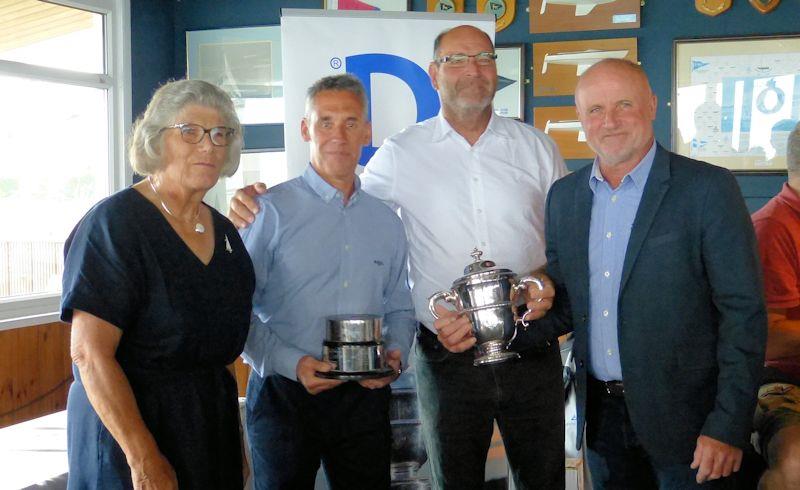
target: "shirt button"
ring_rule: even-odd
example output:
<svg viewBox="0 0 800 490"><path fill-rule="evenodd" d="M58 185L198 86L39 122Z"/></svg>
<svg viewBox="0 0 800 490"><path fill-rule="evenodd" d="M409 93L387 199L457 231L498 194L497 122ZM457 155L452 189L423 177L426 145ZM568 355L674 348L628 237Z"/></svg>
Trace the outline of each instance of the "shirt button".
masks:
<svg viewBox="0 0 800 490"><path fill-rule="evenodd" d="M349 285L348 281L344 281L343 284L343 288L347 288Z"/></svg>
<svg viewBox="0 0 800 490"><path fill-rule="evenodd" d="M612 195L611 200L612 203L617 201L617 195Z"/></svg>
<svg viewBox="0 0 800 490"><path fill-rule="evenodd" d="M477 214L482 214L482 209L477 209Z"/></svg>
<svg viewBox="0 0 800 490"><path fill-rule="evenodd" d="M603 310L602 314L604 317L608 317L609 313L608 310Z"/></svg>
<svg viewBox="0 0 800 490"><path fill-rule="evenodd" d="M604 274L604 275L606 278L610 277L610 273L609 271L605 271Z"/></svg>
<svg viewBox="0 0 800 490"><path fill-rule="evenodd" d="M612 350L610 349L607 350L607 355L610 356L612 356Z"/></svg>
<svg viewBox="0 0 800 490"><path fill-rule="evenodd" d="M349 251L350 249L350 245L348 244L347 243L344 247L345 252L346 251Z"/></svg>
<svg viewBox="0 0 800 490"><path fill-rule="evenodd" d="M612 232L607 232L606 234L606 238L610 239L613 235Z"/></svg>

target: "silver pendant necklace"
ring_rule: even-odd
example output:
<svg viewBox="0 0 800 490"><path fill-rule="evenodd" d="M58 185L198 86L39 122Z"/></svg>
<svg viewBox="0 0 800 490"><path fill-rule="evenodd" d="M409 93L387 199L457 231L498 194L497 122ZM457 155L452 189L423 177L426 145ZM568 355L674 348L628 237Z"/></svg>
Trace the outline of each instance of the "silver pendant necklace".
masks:
<svg viewBox="0 0 800 490"><path fill-rule="evenodd" d="M147 179L150 186L156 196L159 200L162 207L166 213L176 219L190 224L194 221L194 232L201 234L205 232L205 227L199 220L200 209L198 209L196 214L192 220L185 220L177 216L169 209L164 201L161 197L156 188L153 182L152 176L148 176Z"/></svg>

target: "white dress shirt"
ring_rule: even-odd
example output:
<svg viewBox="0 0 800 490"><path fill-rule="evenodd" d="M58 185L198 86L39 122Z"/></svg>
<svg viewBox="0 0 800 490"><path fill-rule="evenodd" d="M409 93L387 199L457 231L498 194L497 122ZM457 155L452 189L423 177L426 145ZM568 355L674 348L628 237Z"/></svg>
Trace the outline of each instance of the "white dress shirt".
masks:
<svg viewBox="0 0 800 490"><path fill-rule="evenodd" d="M566 174L566 168L557 148L551 139L535 128L517 121L492 114L487 128L473 147L440 115L409 127L385 141L368 163L361 177L363 190L399 209L409 242L409 261L412 295L417 319L432 330L433 318L428 309L428 297L436 291L450 289L454 280L462 276L464 267L473 261L470 254L474 248L482 249L483 257L522 275L545 265L544 222L546 195L552 183Z"/></svg>

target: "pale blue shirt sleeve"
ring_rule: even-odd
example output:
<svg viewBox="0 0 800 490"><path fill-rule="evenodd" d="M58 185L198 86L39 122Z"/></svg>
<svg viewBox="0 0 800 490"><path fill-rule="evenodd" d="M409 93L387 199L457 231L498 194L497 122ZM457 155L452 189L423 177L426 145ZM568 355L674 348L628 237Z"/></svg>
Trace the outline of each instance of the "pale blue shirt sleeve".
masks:
<svg viewBox="0 0 800 490"><path fill-rule="evenodd" d="M384 319L386 333L384 338L387 350L400 350L403 370L408 367L409 352L416 332L416 323L412 300L408 283L407 272L407 260L408 252L407 241L402 227L398 227L400 238L391 267L390 280L384 293L385 310Z"/></svg>
<svg viewBox="0 0 800 490"><path fill-rule="evenodd" d="M297 363L306 353L284 341L265 324L271 313L263 308L266 303L266 285L270 277L270 270L273 262L275 249L279 241L280 218L273 204L264 198L258 198L262 212L258 213L253 224L241 231L241 237L253 263L256 280L256 285L253 297L253 316L251 320L251 331L248 337L243 357L262 377L274 372L293 380L297 380L296 373Z"/></svg>

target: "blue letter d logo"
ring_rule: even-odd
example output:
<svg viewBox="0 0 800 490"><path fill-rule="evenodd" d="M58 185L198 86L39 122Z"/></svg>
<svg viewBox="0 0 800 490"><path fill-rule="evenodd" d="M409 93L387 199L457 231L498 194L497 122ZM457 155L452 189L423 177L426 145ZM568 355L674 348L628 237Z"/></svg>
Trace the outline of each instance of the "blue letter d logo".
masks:
<svg viewBox="0 0 800 490"><path fill-rule="evenodd" d="M369 115L371 121L371 73L380 73L392 75L404 81L410 88L415 98L417 111L416 123L434 116L438 113L440 106L438 95L432 86L428 75L425 71L412 61L395 55L385 54L363 54L346 57L346 71L358 77L365 87L367 98L370 102ZM365 165L375 152L377 148L373 146L364 146L359 164Z"/></svg>

